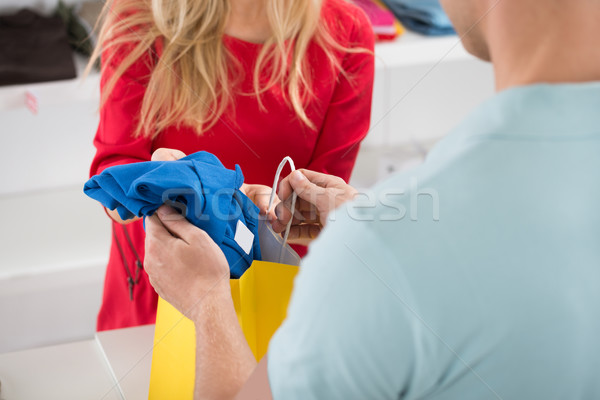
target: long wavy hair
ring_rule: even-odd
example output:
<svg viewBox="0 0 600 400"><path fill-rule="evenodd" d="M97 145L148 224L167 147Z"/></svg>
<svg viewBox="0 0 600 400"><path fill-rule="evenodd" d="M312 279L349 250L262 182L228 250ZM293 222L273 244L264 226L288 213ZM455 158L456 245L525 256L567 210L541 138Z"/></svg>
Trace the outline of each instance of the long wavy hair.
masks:
<svg viewBox="0 0 600 400"><path fill-rule="evenodd" d="M126 54L104 87L101 102L103 106L118 79L139 58L154 52L157 39L163 40L162 53L153 66L142 104L135 136L154 137L167 127L186 125L195 128L199 134L213 126L232 103L238 76L232 68L240 68L240 64L227 50L223 43L224 32L230 10L230 0L108 0L103 11L104 21L100 30L98 44L91 58L90 65L107 50L108 57L102 61L109 64L119 49L126 49ZM271 34L260 50L253 72L253 93L264 110L260 95L274 86L279 86L299 119L309 127L315 129L306 112L306 107L312 95L310 66L305 56L311 40L323 48L333 69L341 67L333 51L354 51L343 47L334 40L325 23L320 23L320 14L323 0L265 0Z"/></svg>

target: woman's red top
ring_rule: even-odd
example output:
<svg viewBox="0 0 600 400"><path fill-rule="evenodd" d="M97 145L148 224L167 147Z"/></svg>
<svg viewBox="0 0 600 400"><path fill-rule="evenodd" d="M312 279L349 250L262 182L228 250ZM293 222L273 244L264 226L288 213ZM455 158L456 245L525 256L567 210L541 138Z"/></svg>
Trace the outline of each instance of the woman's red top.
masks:
<svg viewBox="0 0 600 400"><path fill-rule="evenodd" d="M262 110L254 96L243 95L235 96L234 105L212 128L200 135L190 127L171 127L162 132L154 139L132 138L151 68L152 60L139 60L130 67L118 81L100 112L100 122L94 142L97 151L90 170L91 177L110 166L149 160L153 151L162 147L178 149L187 154L202 150L215 154L228 169L239 163L247 183L272 186L274 174L279 163L285 156L291 156L297 168L305 168L338 176L348 181L362 140L369 129L374 69L373 53L335 53L346 75L332 71L325 52L312 42L306 54L312 71L314 97L306 113L318 129L312 130L298 119L293 109L286 103L277 87L262 94L262 101L266 110ZM157 296L143 270L139 271L139 281L133 288L133 300L130 300L127 267L135 276L136 260L143 262L145 235L141 220L127 225L113 224L113 239L106 274L102 304L96 325L99 331L155 323ZM333 36L342 46L373 51L374 37L369 21L362 11L343 0L325 0L322 11L322 23L327 23ZM224 36L225 47L241 62L245 71L241 84L242 93L252 92L253 66L261 46L228 36ZM117 54L111 63L103 65L101 89L114 72L121 57ZM126 236L126 229L132 244Z"/></svg>

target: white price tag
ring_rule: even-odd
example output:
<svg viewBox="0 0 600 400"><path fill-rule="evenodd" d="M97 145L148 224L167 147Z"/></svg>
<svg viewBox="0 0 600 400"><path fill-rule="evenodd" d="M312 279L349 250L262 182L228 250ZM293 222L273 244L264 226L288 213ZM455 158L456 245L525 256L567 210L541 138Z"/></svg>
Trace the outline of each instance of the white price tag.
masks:
<svg viewBox="0 0 600 400"><path fill-rule="evenodd" d="M254 239L254 235L246 226L241 220L238 220L236 227L236 231L235 234L234 239L243 250L249 255L253 244Z"/></svg>

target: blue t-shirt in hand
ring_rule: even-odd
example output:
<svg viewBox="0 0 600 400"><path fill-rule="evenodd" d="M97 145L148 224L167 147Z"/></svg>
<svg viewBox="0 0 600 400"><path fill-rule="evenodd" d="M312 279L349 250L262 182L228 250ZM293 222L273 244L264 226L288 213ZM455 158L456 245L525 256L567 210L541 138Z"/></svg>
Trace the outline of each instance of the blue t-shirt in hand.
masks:
<svg viewBox="0 0 600 400"><path fill-rule="evenodd" d="M198 152L176 161L153 161L114 166L91 178L84 186L84 193L94 199L110 210L117 210L121 218L127 219L152 215L162 204L168 204L179 210L191 223L207 232L223 251L229 263L232 277L239 278L255 259L261 258L258 236L258 219L259 211L252 201L239 190L244 179L241 169L237 164L234 170L226 169L215 155L205 152ZM241 247L236 240L236 231L241 228L240 222L255 236L251 246Z"/></svg>

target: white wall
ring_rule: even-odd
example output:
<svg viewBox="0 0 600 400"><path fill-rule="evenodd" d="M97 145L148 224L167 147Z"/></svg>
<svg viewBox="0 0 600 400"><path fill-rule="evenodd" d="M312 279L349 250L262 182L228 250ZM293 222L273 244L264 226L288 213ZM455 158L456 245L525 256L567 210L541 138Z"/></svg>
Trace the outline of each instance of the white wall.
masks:
<svg viewBox="0 0 600 400"><path fill-rule="evenodd" d="M367 187L391 173L409 168L422 162L427 151L442 137L462 121L473 108L494 93L493 71L491 66L467 54L457 38L453 36L429 39L408 33L397 42L380 44L376 48L376 71L370 132L362 145L351 181L354 186Z"/></svg>

